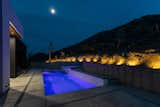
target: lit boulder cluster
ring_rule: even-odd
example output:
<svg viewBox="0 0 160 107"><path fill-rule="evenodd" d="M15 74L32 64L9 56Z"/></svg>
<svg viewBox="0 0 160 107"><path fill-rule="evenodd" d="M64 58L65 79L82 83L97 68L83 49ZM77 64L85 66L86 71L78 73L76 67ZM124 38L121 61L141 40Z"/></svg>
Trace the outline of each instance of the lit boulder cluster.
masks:
<svg viewBox="0 0 160 107"><path fill-rule="evenodd" d="M155 69L160 69L160 54L156 53L141 53L132 52L128 53L126 57L118 55L108 56L110 55L101 55L103 56L97 55L88 55L80 56L74 57L76 56L62 58L58 59L47 60L46 63L64 62L92 62L102 64L116 65L120 65L135 66L144 65L150 68Z"/></svg>

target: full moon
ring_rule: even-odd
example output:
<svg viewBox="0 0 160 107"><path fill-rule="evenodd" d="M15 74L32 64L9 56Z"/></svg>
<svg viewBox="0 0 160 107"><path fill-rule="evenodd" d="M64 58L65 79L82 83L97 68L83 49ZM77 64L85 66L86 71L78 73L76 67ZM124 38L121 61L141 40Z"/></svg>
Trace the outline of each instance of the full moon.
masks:
<svg viewBox="0 0 160 107"><path fill-rule="evenodd" d="M53 16L56 12L55 9L51 8L50 11Z"/></svg>

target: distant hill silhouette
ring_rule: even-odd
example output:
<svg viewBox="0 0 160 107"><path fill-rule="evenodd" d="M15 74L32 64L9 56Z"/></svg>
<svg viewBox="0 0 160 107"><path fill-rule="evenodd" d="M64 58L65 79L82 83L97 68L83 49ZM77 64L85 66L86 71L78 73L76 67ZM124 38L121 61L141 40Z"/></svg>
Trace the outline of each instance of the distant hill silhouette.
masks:
<svg viewBox="0 0 160 107"><path fill-rule="evenodd" d="M127 53L131 51L134 52L141 52L150 49L156 49L159 53L160 49L160 15L149 15L136 19L126 24L116 28L112 30L100 32L92 36L87 39L82 41L79 43L60 50L55 52L54 55L58 55L57 56L61 55L61 53L62 51L69 56L73 55L90 54L106 54L104 53L111 54L118 54Z"/></svg>

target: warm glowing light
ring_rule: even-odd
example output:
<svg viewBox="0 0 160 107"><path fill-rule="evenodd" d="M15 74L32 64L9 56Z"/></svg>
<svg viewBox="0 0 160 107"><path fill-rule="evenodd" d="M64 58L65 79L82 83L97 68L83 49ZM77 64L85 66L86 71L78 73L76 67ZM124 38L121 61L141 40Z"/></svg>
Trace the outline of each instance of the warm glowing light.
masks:
<svg viewBox="0 0 160 107"><path fill-rule="evenodd" d="M123 65L125 62L125 58L121 56L114 56L115 60L115 64L118 65Z"/></svg>
<svg viewBox="0 0 160 107"><path fill-rule="evenodd" d="M19 32L18 33L16 29L12 23L10 23L9 28L9 32L11 37L17 38L21 38L21 36Z"/></svg>
<svg viewBox="0 0 160 107"><path fill-rule="evenodd" d="M92 62L104 64L109 64L109 65L113 64L118 65L122 65L124 64L130 66L136 66L144 64L145 65L149 68L154 69L160 69L160 54L154 52L158 52L157 51L153 49L148 49L150 50L147 50L142 53L131 52L127 54L127 57L124 57L119 55L115 55L111 56L105 55L101 56L97 55L89 55L74 57L76 56L67 57L58 59L58 58L53 59L51 60L47 60L46 63L65 62L81 62L85 61L88 62Z"/></svg>
<svg viewBox="0 0 160 107"><path fill-rule="evenodd" d="M136 66L141 65L144 61L144 59L141 54L134 53L130 53L129 52L128 57L126 61L126 64L129 66Z"/></svg>
<svg viewBox="0 0 160 107"><path fill-rule="evenodd" d="M106 55L105 55L101 57L101 62L99 63L103 64L107 64L109 59Z"/></svg>
<svg viewBox="0 0 160 107"><path fill-rule="evenodd" d="M160 69L160 55L158 54L150 54L147 60L146 59L146 63L147 67L154 69Z"/></svg>
<svg viewBox="0 0 160 107"><path fill-rule="evenodd" d="M66 62L72 62L72 60L69 56L67 59L66 57Z"/></svg>
<svg viewBox="0 0 160 107"><path fill-rule="evenodd" d="M71 61L74 62L76 62L76 57L71 57Z"/></svg>
<svg viewBox="0 0 160 107"><path fill-rule="evenodd" d="M92 60L94 61L92 62L98 62L100 58L101 57L97 55L95 56L94 56Z"/></svg>
<svg viewBox="0 0 160 107"><path fill-rule="evenodd" d="M114 57L110 57L108 60L108 64L114 64L115 62L115 58Z"/></svg>
<svg viewBox="0 0 160 107"><path fill-rule="evenodd" d="M85 61L84 60L84 58L82 57L78 57L78 61L81 62Z"/></svg>
<svg viewBox="0 0 160 107"><path fill-rule="evenodd" d="M149 49L144 51L146 52L144 53L152 53L157 51L154 49Z"/></svg>
<svg viewBox="0 0 160 107"><path fill-rule="evenodd" d="M92 60L92 56L85 56L85 61L87 62L91 62Z"/></svg>

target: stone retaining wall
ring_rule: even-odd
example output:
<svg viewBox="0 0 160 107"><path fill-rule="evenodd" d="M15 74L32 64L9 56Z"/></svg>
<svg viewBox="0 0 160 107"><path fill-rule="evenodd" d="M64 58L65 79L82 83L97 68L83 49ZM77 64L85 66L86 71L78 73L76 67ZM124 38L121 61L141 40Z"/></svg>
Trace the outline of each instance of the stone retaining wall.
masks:
<svg viewBox="0 0 160 107"><path fill-rule="evenodd" d="M90 63L84 62L83 65L83 69L87 72L94 73L102 75L104 75L106 78L113 79L117 80L124 85L134 87L143 89L148 90L154 92L160 93L160 72L159 70L155 70L143 67L131 67L124 65L120 66L114 65L103 65L94 63Z"/></svg>

